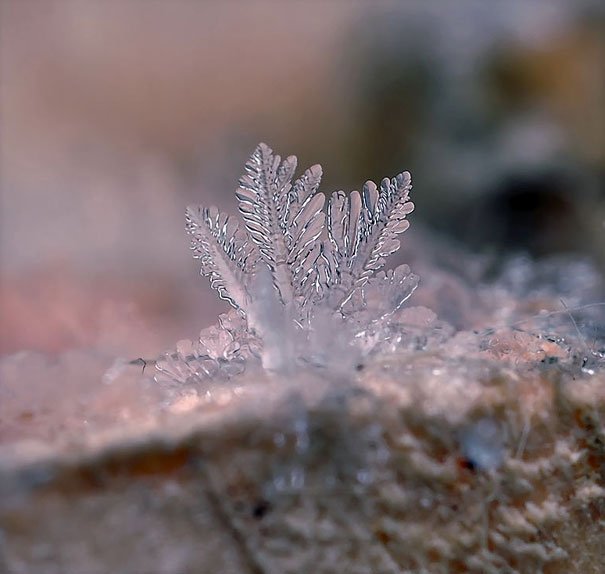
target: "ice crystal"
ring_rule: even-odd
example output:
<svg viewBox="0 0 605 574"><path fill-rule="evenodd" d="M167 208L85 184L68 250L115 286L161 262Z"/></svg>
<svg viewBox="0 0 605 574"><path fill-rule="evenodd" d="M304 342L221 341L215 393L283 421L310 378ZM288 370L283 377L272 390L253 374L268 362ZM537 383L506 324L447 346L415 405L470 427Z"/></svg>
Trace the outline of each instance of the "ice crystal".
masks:
<svg viewBox="0 0 605 574"><path fill-rule="evenodd" d="M304 364L330 368L343 364L343 357L355 357L354 349L371 350L378 326L385 326L417 287L418 279L405 264L384 272L385 259L400 247L398 236L408 228L407 216L415 207L409 199L411 182L409 173L404 172L391 179L384 178L379 186L368 180L361 193L336 191L330 196L325 212L326 196L318 190L322 174L321 166L315 164L293 182L297 159L292 155L283 160L262 142L250 156L236 192L243 225L212 207L189 207L186 214L186 228L191 237L194 257L200 260L201 274L208 277L212 286L235 310L221 317L219 325L203 331L199 343L181 342L175 352L167 355L157 363L158 370L172 381L189 381L241 372L247 362L260 359L265 369L283 371Z"/></svg>

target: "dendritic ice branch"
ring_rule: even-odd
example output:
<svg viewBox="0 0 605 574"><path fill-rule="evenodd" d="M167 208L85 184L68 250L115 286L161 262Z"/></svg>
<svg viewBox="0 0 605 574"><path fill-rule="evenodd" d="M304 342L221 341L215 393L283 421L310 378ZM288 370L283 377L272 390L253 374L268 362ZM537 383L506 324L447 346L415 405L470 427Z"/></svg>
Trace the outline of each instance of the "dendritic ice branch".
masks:
<svg viewBox="0 0 605 574"><path fill-rule="evenodd" d="M243 226L214 208L192 207L187 209L186 228L191 237L194 257L200 260L201 274L207 276L221 298L229 302L234 310L220 318L219 325L202 331L199 342L180 342L175 352L166 355L156 363L160 373L172 381L194 381L222 374L240 373L248 362L261 362L265 369L282 371L306 365L329 368L344 361L333 353L353 357L369 339L363 335L386 325L418 286L418 279L405 264L384 272L385 259L400 247L399 237L408 227L407 215L415 208L409 198L411 181L409 173L404 172L391 179L385 178L379 186L368 180L361 193L354 191L348 195L341 191L331 194L325 211L326 196L318 191L322 174L321 166L315 164L294 180L297 161L293 155L283 159L261 142L250 156L236 191Z"/></svg>

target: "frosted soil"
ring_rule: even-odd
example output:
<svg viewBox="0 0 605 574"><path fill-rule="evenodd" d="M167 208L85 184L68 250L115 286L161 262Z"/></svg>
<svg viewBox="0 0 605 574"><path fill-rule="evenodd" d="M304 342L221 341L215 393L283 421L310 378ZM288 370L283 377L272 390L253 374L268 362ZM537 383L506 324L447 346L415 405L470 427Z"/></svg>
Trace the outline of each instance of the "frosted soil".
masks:
<svg viewBox="0 0 605 574"><path fill-rule="evenodd" d="M3 358L0 364L0 563L10 574L78 571L103 574L111 572L301 574L436 572L597 573L603 541L602 517L605 504L605 454L602 449L605 396L603 311L600 279L589 263L558 260L537 264L518 258L491 279L477 280L435 264L444 251L436 250L435 258L414 262L428 280L414 293L415 304L401 309L369 353L342 357L327 368L302 370L288 377L263 372L259 363L248 362L240 373L178 382L159 379L153 365L99 350L69 351L54 359L28 351ZM483 262L459 253L451 261L478 274Z"/></svg>
<svg viewBox="0 0 605 574"><path fill-rule="evenodd" d="M554 260L536 264L525 258L512 259L493 279L478 279L485 260L461 253L454 254L457 267L468 272L453 274L437 258L449 259L439 248L433 254L415 261L414 270L422 275L421 285L406 308L399 312L397 327L376 335L381 341L368 356L358 354L333 358L338 377L355 381L359 367L387 362L391 353L402 353L414 359L428 353L437 353L446 360L459 361L467 357L510 364L512 368L550 366L589 377L601 369L605 361L605 325L601 278L588 261ZM97 348L80 348L52 355L33 351L23 351L0 358L0 444L18 443L23 440L36 440L48 443L76 440L84 435L113 427L127 429L174 414L223 404L235 394L244 393L247 383L267 380L267 375L254 360L237 370L235 377L221 372L214 381L208 377L182 384L157 378L153 357L118 356L107 346L97 344ZM126 330L136 333L136 326L121 318ZM334 378L320 370L311 376ZM326 344L335 334L326 331ZM131 344L128 352L136 352L136 345Z"/></svg>

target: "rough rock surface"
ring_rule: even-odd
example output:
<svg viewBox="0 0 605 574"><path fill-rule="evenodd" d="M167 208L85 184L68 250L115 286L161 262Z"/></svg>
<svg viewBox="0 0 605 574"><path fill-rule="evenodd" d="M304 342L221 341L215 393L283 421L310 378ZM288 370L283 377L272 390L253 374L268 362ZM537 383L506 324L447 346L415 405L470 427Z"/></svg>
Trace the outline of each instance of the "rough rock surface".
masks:
<svg viewBox="0 0 605 574"><path fill-rule="evenodd" d="M509 330L493 336L490 348L476 348L457 358L447 344L438 352L403 352L359 366L356 374L336 380L301 373L298 380L282 381L251 372L245 385L229 383L210 401L184 397L156 419L133 418L129 426L87 434L73 433L47 446L40 440L8 443L0 452L0 570L13 574L106 573L320 574L483 573L601 573L605 540L605 373L558 363L556 356L564 352L553 342L528 340L529 335Z"/></svg>

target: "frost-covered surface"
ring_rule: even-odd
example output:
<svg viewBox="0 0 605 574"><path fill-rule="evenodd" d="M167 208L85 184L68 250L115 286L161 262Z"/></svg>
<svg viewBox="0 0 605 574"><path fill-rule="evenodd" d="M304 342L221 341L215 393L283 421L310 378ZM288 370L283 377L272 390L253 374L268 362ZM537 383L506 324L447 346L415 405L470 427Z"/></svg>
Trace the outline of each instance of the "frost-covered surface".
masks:
<svg viewBox="0 0 605 574"><path fill-rule="evenodd" d="M156 401L141 387L136 402L146 398L145 413L132 413L129 425L115 419L112 425L95 424L94 432L80 432L56 445L17 442L0 448L0 566L12 573L115 572L270 574L467 573L600 573L605 533L602 520L605 513L605 368L596 353L593 368L586 369L578 349L592 350L574 339L574 326L550 325L559 339L509 327L463 331L444 325L427 307L401 310L406 339L384 343L388 347L348 370L298 369L294 375L267 374L261 368L237 376L184 383L151 383ZM117 365L105 383L119 393L134 366ZM85 417L118 406L83 400L80 406ZM488 293L499 288L485 286L483 304L488 305ZM542 305L552 298L537 293Z"/></svg>
<svg viewBox="0 0 605 574"><path fill-rule="evenodd" d="M414 263L423 278L412 299L419 305L402 308L391 316L387 325L364 333L368 352L350 347L350 331L336 329L333 322L318 333L315 354L324 353L323 367L307 365L311 373L354 381L360 368L389 362L389 356L409 355L412 361L435 352L449 361L458 362L472 357L516 368L551 368L574 376L589 377L605 368L605 310L601 278L588 261L558 259L537 263L524 258L513 259L494 278L472 279L426 262L432 258L430 238L425 238L422 253ZM201 408L215 408L243 394L248 384L269 384L260 359L261 350L249 336L244 318L234 310L219 319L219 323L201 331L200 342L182 341L177 347L169 364L177 370L172 377L167 371L154 375L153 365L95 350L75 350L51 357L35 352L23 352L0 359L0 443L6 444L29 438L53 442L113 427L129 428L170 415ZM440 257L457 261L462 271L481 264L480 258L448 250L436 243Z"/></svg>

